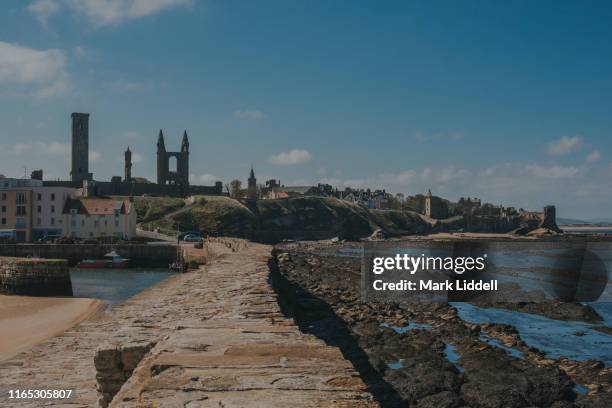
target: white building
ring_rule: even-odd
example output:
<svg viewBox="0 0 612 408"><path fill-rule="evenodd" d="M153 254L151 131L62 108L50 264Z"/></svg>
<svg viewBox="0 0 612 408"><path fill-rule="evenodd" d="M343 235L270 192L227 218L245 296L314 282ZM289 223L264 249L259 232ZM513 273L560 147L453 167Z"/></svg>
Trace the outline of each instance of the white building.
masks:
<svg viewBox="0 0 612 408"><path fill-rule="evenodd" d="M90 197L80 197L67 200L63 210L63 236L85 239L90 238L96 238L113 237L119 239L133 239L136 235L136 212L134 204L128 200L119 200L110 198Z"/></svg>

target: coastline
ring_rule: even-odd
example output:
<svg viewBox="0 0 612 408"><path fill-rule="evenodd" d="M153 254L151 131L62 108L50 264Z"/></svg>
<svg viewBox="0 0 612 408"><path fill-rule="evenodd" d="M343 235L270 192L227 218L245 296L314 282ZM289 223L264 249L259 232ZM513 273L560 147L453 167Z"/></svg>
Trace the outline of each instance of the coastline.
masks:
<svg viewBox="0 0 612 408"><path fill-rule="evenodd" d="M100 300L85 298L55 297L35 297L0 294L0 351L0 362L6 361L21 352L27 351L40 342L60 334L102 311L106 307L106 303Z"/></svg>

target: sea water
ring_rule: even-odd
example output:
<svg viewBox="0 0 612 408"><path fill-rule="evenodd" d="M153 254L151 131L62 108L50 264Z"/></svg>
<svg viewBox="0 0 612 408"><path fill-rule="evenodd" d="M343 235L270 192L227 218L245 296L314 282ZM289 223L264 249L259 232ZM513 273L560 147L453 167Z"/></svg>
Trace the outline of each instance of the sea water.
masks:
<svg viewBox="0 0 612 408"><path fill-rule="evenodd" d="M110 305L120 303L174 274L165 269L143 268L117 269L79 269L75 268L70 270L74 297L80 297L95 298L105 301Z"/></svg>

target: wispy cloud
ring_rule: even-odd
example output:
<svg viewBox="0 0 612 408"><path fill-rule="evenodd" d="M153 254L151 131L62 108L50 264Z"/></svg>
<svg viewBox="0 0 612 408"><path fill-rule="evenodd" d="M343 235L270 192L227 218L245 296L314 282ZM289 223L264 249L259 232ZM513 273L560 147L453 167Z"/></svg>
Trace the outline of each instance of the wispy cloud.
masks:
<svg viewBox="0 0 612 408"><path fill-rule="evenodd" d="M261 111L257 110L237 110L234 112L234 116L240 119L244 119L259 120L265 118L266 115Z"/></svg>
<svg viewBox="0 0 612 408"><path fill-rule="evenodd" d="M429 188L436 194L451 199L457 199L461 196L477 196L491 202L535 208L549 203L568 204L568 194L579 196L589 190L588 185L602 186L607 175L587 167L574 166L544 165L536 163L510 162L479 169L470 170L453 166L416 168L372 175L364 178L345 179L337 178L322 178L318 182L331 184L340 188L348 187L361 188L384 188L392 192L402 192L412 195L426 192ZM588 198L606 196L612 199L612 191L594 191ZM605 173L612 173L612 163ZM571 199L569 204L574 205Z"/></svg>
<svg viewBox="0 0 612 408"><path fill-rule="evenodd" d="M50 155L68 155L71 148L69 144L55 141L48 142L34 141L35 142L17 143L11 146L5 147L7 152L10 154L20 155L25 154Z"/></svg>
<svg viewBox="0 0 612 408"><path fill-rule="evenodd" d="M141 155L138 153L132 153L132 162L135 163L141 163L145 161L145 158Z"/></svg>
<svg viewBox="0 0 612 408"><path fill-rule="evenodd" d="M596 150L592 152L586 157L586 161L591 163L594 162L598 161L601 159L601 155L599 151Z"/></svg>
<svg viewBox="0 0 612 408"><path fill-rule="evenodd" d="M65 0L66 5L74 12L86 16L93 25L100 27L118 25L130 21L154 15L165 10L177 7L188 7L194 4L194 0Z"/></svg>
<svg viewBox="0 0 612 408"><path fill-rule="evenodd" d="M548 154L555 156L566 155L573 152L580 150L582 146L583 141L581 136L564 136L560 138L549 142L548 147Z"/></svg>
<svg viewBox="0 0 612 408"><path fill-rule="evenodd" d="M92 163L99 162L102 158L102 156L100 152L93 150L89 150L89 162Z"/></svg>
<svg viewBox="0 0 612 408"><path fill-rule="evenodd" d="M23 86L29 87L27 91L36 97L44 98L65 93L68 87L68 76L65 69L66 63L66 57L63 51L56 49L39 50L25 46L0 41L0 84Z"/></svg>
<svg viewBox="0 0 612 408"><path fill-rule="evenodd" d="M206 173L206 174L199 175L191 174L189 175L189 179L191 183L205 185L212 185L216 182L221 180L220 178L212 174L210 174Z"/></svg>
<svg viewBox="0 0 612 408"><path fill-rule="evenodd" d="M46 28L48 19L59 11L60 5L54 0L36 0L28 5L27 9L30 13L34 15L36 19L40 22L42 26Z"/></svg>
<svg viewBox="0 0 612 408"><path fill-rule="evenodd" d="M276 165L294 165L306 163L312 159L312 155L306 150L298 149L294 149L287 152L283 152L269 157L269 163Z"/></svg>

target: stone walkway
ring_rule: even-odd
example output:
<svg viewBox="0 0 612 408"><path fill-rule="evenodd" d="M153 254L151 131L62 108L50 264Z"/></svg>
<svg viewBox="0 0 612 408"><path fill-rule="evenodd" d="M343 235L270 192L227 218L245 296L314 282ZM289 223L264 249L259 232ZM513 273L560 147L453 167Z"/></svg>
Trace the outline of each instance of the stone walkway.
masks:
<svg viewBox="0 0 612 408"><path fill-rule="evenodd" d="M130 350L131 345L149 342L153 348L143 359L134 362L136 368L110 404L114 407L354 407L373 407L377 405L354 369L337 348L328 346L314 336L301 333L291 320L281 314L275 293L269 281L268 263L271 247L262 245L227 240L213 244L217 257L199 271L176 276L146 291L104 316L80 325L74 331L48 341L0 367L0 389L17 386L25 388L35 385L46 388L77 388L77 398L66 402L66 406L96 406L94 354L98 347L98 361L106 350ZM40 402L31 402L29 406L43 406ZM132 364L122 360L122 366Z"/></svg>

